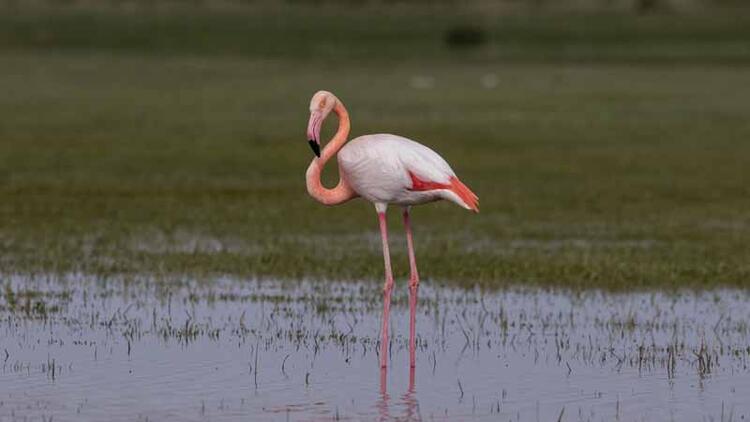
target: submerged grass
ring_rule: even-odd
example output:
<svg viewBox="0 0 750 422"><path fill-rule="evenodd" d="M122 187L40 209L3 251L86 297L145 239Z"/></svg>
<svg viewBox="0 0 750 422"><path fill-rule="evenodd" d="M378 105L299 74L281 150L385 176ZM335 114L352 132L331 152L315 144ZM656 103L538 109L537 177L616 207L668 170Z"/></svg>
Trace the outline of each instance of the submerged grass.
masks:
<svg viewBox="0 0 750 422"><path fill-rule="evenodd" d="M123 278L113 277L104 282L76 275L36 277L14 275L6 285L5 301L0 300L0 320L5 324L8 338L50 335L61 345L67 341L111 350L114 345L125 348L129 357L133 347L149 347L143 342L149 338L186 345L202 341L249 345L253 353L250 374L257 371L259 346L266 352L288 349L312 351L313 355L337 349L348 363L353 354L377 355L379 338L377 330L381 289L373 283L320 283L222 279L211 283L184 279L167 284L144 277ZM508 289L499 294L475 289L464 290L432 285L421 291L419 316L423 328L416 343L421 356L436 365L435 354L455 347L459 357L494 349L513 354L520 353L536 364L547 362L566 368L569 376L573 365L580 367L632 368L643 374L664 373L672 380L679 364L681 377L693 372L703 379L715 370L734 376L748 372L750 327L743 307L748 293L734 290L717 290L713 292L693 292L613 294L595 291ZM408 336L394 331L391 352L403 353L408 346ZM395 294L393 305L404 314L409 302L404 288ZM64 339L69 328L85 328L90 340ZM33 300L34 306L17 306L8 291L19 297Z"/></svg>
<svg viewBox="0 0 750 422"><path fill-rule="evenodd" d="M316 89L331 89L347 104L353 119L352 136L389 131L419 140L440 152L481 199L482 212L476 216L444 203L415 209L418 256L423 277L494 287L515 283L620 289L730 286L750 286L750 165L750 108L749 42L743 29L724 23L724 17L615 17L527 20L508 17L486 23L492 36L488 45L469 52L450 51L439 40L452 19L418 20L412 39L386 30L411 22L412 15L376 17L384 25L365 30L354 17L321 9L321 19L335 29L327 42L299 12L205 17L204 32L185 30L178 15L99 12L3 14L0 30L9 33L0 46L0 257L3 272L82 272L102 275L139 273L211 275L220 274L325 279L380 279L382 269L374 211L360 200L329 210L306 197L303 176L311 155L304 137L309 97ZM406 277L405 243L395 211L391 217L393 258L400 278ZM70 27L84 28L107 27L99 36L79 37ZM607 22L641 38L606 36ZM650 49L655 45L685 55L678 60ZM564 41L582 30L576 49ZM268 38L252 38L252 31L262 31ZM500 22L514 20L516 29Z"/></svg>

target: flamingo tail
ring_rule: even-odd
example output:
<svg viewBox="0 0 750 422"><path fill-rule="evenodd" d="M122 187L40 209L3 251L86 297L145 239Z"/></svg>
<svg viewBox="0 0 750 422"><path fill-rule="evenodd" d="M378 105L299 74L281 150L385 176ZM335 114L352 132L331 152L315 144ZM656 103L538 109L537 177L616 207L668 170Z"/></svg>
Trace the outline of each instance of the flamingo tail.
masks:
<svg viewBox="0 0 750 422"><path fill-rule="evenodd" d="M450 185L449 189L459 197L473 212L478 213L479 211L479 199L477 195L467 186L463 183L456 177L451 177L450 181Z"/></svg>

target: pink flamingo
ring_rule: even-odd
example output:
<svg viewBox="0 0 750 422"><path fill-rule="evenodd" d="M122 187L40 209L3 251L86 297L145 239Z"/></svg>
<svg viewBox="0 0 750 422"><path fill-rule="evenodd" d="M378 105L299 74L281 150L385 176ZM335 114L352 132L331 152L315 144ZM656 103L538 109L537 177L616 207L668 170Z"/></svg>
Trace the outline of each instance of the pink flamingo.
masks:
<svg viewBox="0 0 750 422"><path fill-rule="evenodd" d="M410 314L410 366L415 367L415 319L419 280L413 242L410 218L410 206L444 199L451 201L468 210L478 212L478 197L458 179L446 161L430 148L409 139L389 134L364 135L354 139L345 145L350 128L349 116L342 102L330 92L320 91L313 95L310 105L310 117L307 132L309 143L316 156L307 169L306 182L308 192L317 201L326 205L337 205L359 196L373 203L378 214L385 267L384 302L381 333L380 356L381 369L387 367L388 333L390 302L393 281L387 236L386 215L387 205L393 204L402 206L410 266L409 296ZM340 179L336 187L329 189L322 185L320 176L324 166L335 154L338 160ZM320 132L322 124L331 111L335 112L339 120L338 130L330 142L320 149Z"/></svg>

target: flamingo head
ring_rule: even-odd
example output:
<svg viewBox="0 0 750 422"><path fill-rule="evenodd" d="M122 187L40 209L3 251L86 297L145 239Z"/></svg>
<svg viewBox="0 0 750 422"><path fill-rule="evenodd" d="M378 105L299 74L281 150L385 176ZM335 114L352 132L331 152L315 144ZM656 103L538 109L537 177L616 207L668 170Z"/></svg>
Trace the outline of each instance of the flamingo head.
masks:
<svg viewBox="0 0 750 422"><path fill-rule="evenodd" d="M338 100L332 93L325 91L318 91L313 96L310 103L310 117L307 132L308 141L315 155L320 158L320 133L323 122L334 108Z"/></svg>

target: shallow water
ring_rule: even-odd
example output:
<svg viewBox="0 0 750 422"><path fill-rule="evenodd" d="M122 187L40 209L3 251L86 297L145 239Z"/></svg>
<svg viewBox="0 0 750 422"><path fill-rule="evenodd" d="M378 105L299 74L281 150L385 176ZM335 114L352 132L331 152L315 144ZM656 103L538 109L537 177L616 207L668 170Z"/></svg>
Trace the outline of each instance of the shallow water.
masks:
<svg viewBox="0 0 750 422"><path fill-rule="evenodd" d="M750 418L750 293L738 291L616 294L535 290L467 291L423 284L419 292L417 370L408 370L408 314L405 285L398 285L392 310L391 364L386 374L377 366L381 295L379 283L287 283L222 279L205 281L160 282L151 278L97 280L72 274L66 278L3 276L4 294L0 306L0 421L21 420L403 420L695 420L738 421Z"/></svg>

